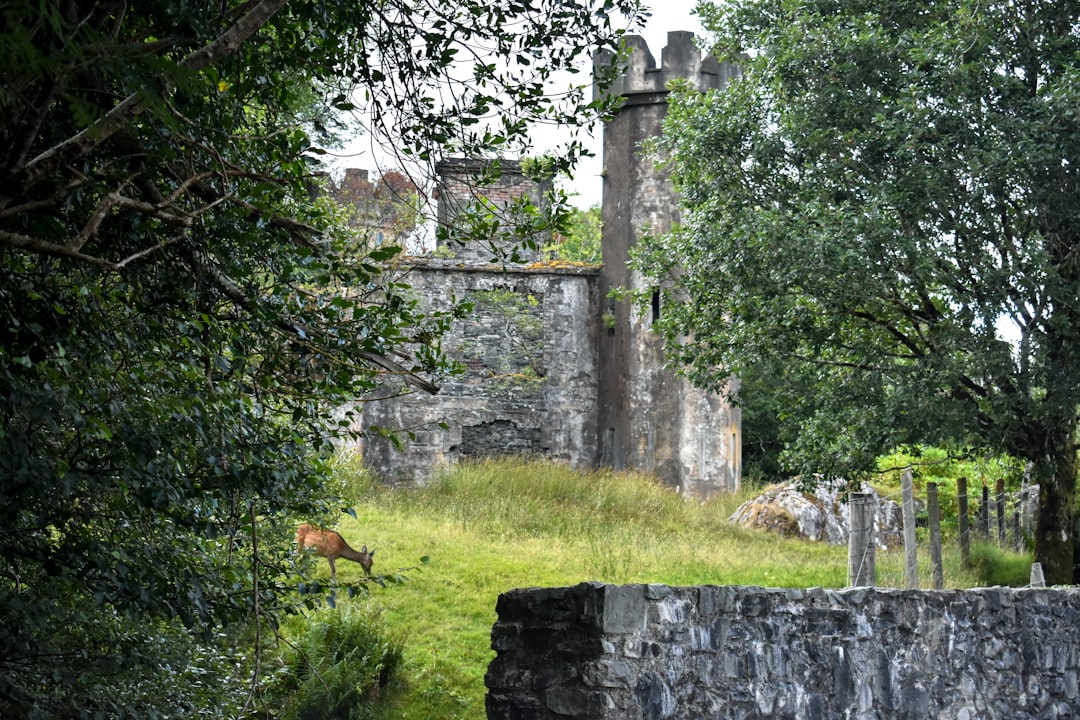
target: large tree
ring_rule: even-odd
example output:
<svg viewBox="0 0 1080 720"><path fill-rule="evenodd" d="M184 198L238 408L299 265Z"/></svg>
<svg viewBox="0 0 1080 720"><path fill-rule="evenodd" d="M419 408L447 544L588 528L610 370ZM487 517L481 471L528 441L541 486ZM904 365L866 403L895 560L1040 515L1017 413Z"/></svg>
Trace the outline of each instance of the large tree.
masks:
<svg viewBox="0 0 1080 720"><path fill-rule="evenodd" d="M687 89L673 94L663 141L685 209L684 226L666 238L645 238L636 262L669 299L660 324L671 357L700 385L722 388L731 374L762 378L792 435L786 458L800 470L841 474L870 470L874 455L898 445L923 441L989 449L1029 460L1042 491L1035 552L1052 582L1065 583L1074 579L1073 522L1077 468L1077 416L1080 399L1080 104L1080 6L1071 2L896 2L741 0L700 7L718 54L737 63L743 73L724 90L700 95Z"/></svg>
<svg viewBox="0 0 1080 720"><path fill-rule="evenodd" d="M521 151L534 118L573 123L599 111L582 87L551 97L545 83L600 47L613 47L620 33L608 18L635 11L631 0L449 2L278 0L217 1L13 0L0 13L0 358L0 715L6 717L153 712L128 672L162 673L161 636L185 627L204 637L231 623L274 618L290 601L287 524L333 509L323 481L329 439L343 431L333 408L370 390L380 373L401 373L429 392L448 368L438 338L460 308L422 316L393 264L396 248L363 249L319 190L320 164L342 113L358 110L405 155L433 165L444 153L471 154ZM582 147L574 143L557 161L568 166Z"/></svg>

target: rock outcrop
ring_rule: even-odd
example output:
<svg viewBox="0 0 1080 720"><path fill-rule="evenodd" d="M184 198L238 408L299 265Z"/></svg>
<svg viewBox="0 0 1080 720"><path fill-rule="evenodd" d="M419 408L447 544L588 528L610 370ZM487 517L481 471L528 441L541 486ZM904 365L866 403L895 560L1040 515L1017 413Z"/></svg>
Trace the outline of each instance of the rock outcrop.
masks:
<svg viewBox="0 0 1080 720"><path fill-rule="evenodd" d="M818 481L814 486L797 480L770 487L759 496L741 505L730 518L731 521L751 527L773 531L786 536L797 537L838 545L847 544L849 529L846 496L850 489L845 481ZM902 544L902 512L899 504L881 497L869 484L863 483L858 491L873 494L876 503L875 528L878 545L884 548Z"/></svg>

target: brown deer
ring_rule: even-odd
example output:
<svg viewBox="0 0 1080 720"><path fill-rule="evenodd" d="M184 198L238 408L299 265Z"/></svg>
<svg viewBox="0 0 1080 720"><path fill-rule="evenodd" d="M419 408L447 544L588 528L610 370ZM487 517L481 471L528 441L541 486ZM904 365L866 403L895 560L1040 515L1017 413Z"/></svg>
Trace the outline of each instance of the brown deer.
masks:
<svg viewBox="0 0 1080 720"><path fill-rule="evenodd" d="M367 576L371 576L371 569L373 561L374 550L369 552L366 545L358 552L350 547L341 535L334 531L320 529L304 522L298 527L296 535L296 543L299 550L311 550L316 555L324 557L328 560L332 578L336 580L335 559L344 558L359 563Z"/></svg>

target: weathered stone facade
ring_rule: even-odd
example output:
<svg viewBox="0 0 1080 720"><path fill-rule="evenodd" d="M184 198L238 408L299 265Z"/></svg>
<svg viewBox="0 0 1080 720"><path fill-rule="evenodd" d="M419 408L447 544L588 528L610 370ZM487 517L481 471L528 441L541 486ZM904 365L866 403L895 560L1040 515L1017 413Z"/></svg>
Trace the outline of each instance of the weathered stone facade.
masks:
<svg viewBox="0 0 1080 720"><path fill-rule="evenodd" d="M498 652L486 675L488 720L643 719L697 720L710 718L827 720L832 718L873 719L1080 718L1080 589L1024 589L994 588L959 591L776 589L744 587L636 585L620 586L587 583L573 587L512 590L499 598L491 645Z"/></svg>
<svg viewBox="0 0 1080 720"><path fill-rule="evenodd" d="M701 57L690 33L670 33L659 70L641 37L628 38L632 51L625 74L614 86L627 100L621 112L605 126L604 154L603 267L594 269L538 263L536 255L526 255L519 264L490 264L493 253L484 243L439 248L453 260L419 259L412 263L409 279L425 302L444 309L450 296L473 299L477 312L444 341L444 347L469 370L464 377L447 383L437 396L409 396L363 403L363 425L405 429L414 435L401 454L376 433L364 442L364 459L382 478L395 483L423 482L440 464L466 458L513 453L549 458L583 469L599 465L647 471L687 495L704 498L740 486L741 416L724 398L695 389L665 366L660 339L650 331L651 318L632 311L629 302L607 299L611 288L639 289L642 283L627 267L630 250L642 232L666 232L678 218L678 203L668 178L641 154L640 142L660 132L666 104L667 82L677 77L689 78L703 88L723 86L731 69ZM449 227L477 199L474 178L490 169L486 161L460 160L441 164L438 194L440 223ZM497 209L508 209L523 194L542 204L545 188L532 184L516 163L502 160L495 183L483 188L484 202ZM400 394L392 381L379 392L387 398Z"/></svg>
<svg viewBox="0 0 1080 720"><path fill-rule="evenodd" d="M472 299L476 310L444 339L444 349L465 366L465 375L446 381L438 395L414 394L364 404L364 420L367 424L408 429L415 437L399 452L388 442L367 442L364 449L365 460L385 481L397 484L421 483L441 464L465 458L514 454L550 459L583 468L591 467L596 451L596 403L597 365L595 342L596 268L505 267L488 265L464 266L455 261L415 261L408 280L426 303L436 307L449 307L451 297ZM401 388L390 382L385 392L395 393Z"/></svg>
<svg viewBox="0 0 1080 720"><path fill-rule="evenodd" d="M664 234L679 220L678 201L666 172L658 167L656 159L642 157L642 143L661 134L669 83L676 79L686 80L701 91L723 88L736 71L729 65L701 55L690 32L670 32L658 66L643 39L632 35L625 40L630 50L625 71L610 90L624 98L620 112L604 126L603 265L599 292L611 321L600 337L601 379L599 412L602 463L613 466L646 469L689 495L704 497L738 488L741 476L741 412L716 395L700 391L673 373L665 371L661 338L650 331L651 323L663 312L657 297L647 313L636 312L629 302L608 299L613 287L648 292L641 277L627 266L632 249L643 234ZM595 63L606 66L614 60L609 54L600 54Z"/></svg>

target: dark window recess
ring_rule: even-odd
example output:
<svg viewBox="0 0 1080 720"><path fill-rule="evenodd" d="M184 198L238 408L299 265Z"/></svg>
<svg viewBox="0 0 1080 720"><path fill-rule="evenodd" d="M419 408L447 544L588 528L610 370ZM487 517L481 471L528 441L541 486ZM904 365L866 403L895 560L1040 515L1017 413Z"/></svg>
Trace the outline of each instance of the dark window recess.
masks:
<svg viewBox="0 0 1080 720"><path fill-rule="evenodd" d="M489 457L507 455L543 455L548 449L541 447L540 428L521 427L511 421L503 420L495 420L481 425L462 427L462 440L459 451L462 456L475 457Z"/></svg>
<svg viewBox="0 0 1080 720"><path fill-rule="evenodd" d="M653 291L651 301L651 316L654 323L660 319L661 304L660 299L660 292L658 289Z"/></svg>

